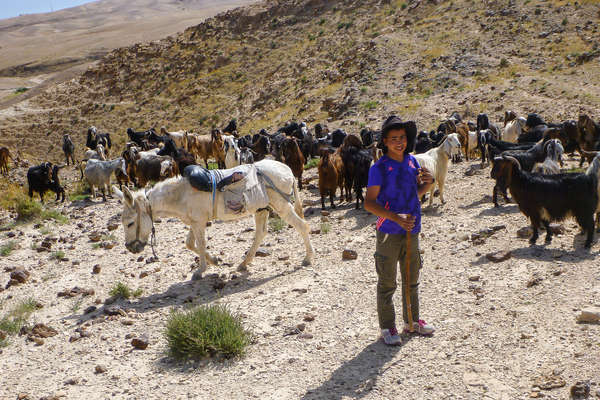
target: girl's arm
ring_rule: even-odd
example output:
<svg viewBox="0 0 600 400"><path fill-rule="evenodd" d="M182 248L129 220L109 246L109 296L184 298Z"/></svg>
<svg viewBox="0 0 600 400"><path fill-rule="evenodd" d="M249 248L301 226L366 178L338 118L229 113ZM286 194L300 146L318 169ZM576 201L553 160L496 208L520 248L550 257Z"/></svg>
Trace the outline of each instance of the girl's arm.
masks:
<svg viewBox="0 0 600 400"><path fill-rule="evenodd" d="M391 220L398 224L406 231L412 231L416 218L409 214L398 214L386 209L377 203L376 200L379 194L380 186L371 186L367 188L364 206L366 210L379 217Z"/></svg>

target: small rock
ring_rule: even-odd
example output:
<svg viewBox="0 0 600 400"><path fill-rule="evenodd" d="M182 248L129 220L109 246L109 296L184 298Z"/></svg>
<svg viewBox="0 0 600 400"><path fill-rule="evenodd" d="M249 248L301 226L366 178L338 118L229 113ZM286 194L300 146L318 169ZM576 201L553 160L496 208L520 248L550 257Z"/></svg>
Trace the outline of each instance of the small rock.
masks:
<svg viewBox="0 0 600 400"><path fill-rule="evenodd" d="M582 323L600 323L600 307L590 307L582 310L577 319L577 322Z"/></svg>
<svg viewBox="0 0 600 400"><path fill-rule="evenodd" d="M299 324L295 327L300 331L304 331L306 327L306 324L302 323Z"/></svg>
<svg viewBox="0 0 600 400"><path fill-rule="evenodd" d="M101 374L106 372L107 371L106 367L105 367L101 365L96 365L94 370L96 374Z"/></svg>
<svg viewBox="0 0 600 400"><path fill-rule="evenodd" d="M501 262L509 259L512 257L512 253L509 251L497 251L499 252L492 253L488 253L486 256L487 259L495 263Z"/></svg>
<svg viewBox="0 0 600 400"><path fill-rule="evenodd" d="M65 385L75 385L79 383L79 379L77 378L71 378L65 381Z"/></svg>
<svg viewBox="0 0 600 400"><path fill-rule="evenodd" d="M95 274L99 274L101 272L101 268L99 264L97 264L93 266L93 268L92 273Z"/></svg>
<svg viewBox="0 0 600 400"><path fill-rule="evenodd" d="M266 249L261 247L257 250L255 255L258 257L266 257L270 255L271 253Z"/></svg>
<svg viewBox="0 0 600 400"><path fill-rule="evenodd" d="M574 399L585 399L589 397L590 393L590 382L588 381L580 381L576 383L576 384L572 386L570 390L571 396Z"/></svg>
<svg viewBox="0 0 600 400"><path fill-rule="evenodd" d="M102 235L102 233L98 231L92 231L88 236L89 240L93 242L97 242L101 241Z"/></svg>
<svg viewBox="0 0 600 400"><path fill-rule="evenodd" d="M307 333L303 333L298 336L299 339L312 339L314 337L313 334Z"/></svg>
<svg viewBox="0 0 600 400"><path fill-rule="evenodd" d="M539 284L543 281L543 278L540 276L536 276L534 275L527 283L527 288L529 288L535 286Z"/></svg>
<svg viewBox="0 0 600 400"><path fill-rule="evenodd" d="M31 274L27 271L21 268L16 268L10 275L10 279L13 280L17 281L19 283L26 283L30 275Z"/></svg>
<svg viewBox="0 0 600 400"><path fill-rule="evenodd" d="M358 256L356 251L348 249L345 249L342 254L342 259L345 260L353 260L357 259Z"/></svg>
<svg viewBox="0 0 600 400"><path fill-rule="evenodd" d="M317 228L318 229L312 229L310 232L310 234L320 234L321 232L321 230Z"/></svg>
<svg viewBox="0 0 600 400"><path fill-rule="evenodd" d="M28 394L24 393L19 393L17 396L17 400L30 400L30 398Z"/></svg>
<svg viewBox="0 0 600 400"><path fill-rule="evenodd" d="M517 231L517 235L519 238L523 238L525 239L530 238L533 234L533 229L529 226L527 226L522 228Z"/></svg>
<svg viewBox="0 0 600 400"><path fill-rule="evenodd" d="M7 336L7 335L4 331L0 330L0 340L5 340Z"/></svg>
<svg viewBox="0 0 600 400"><path fill-rule="evenodd" d="M72 343L78 341L82 337L74 335L69 337L69 343Z"/></svg>
<svg viewBox="0 0 600 400"><path fill-rule="evenodd" d="M137 262L141 262L144 261L144 256L139 256L137 260Z"/></svg>
<svg viewBox="0 0 600 400"><path fill-rule="evenodd" d="M324 216L329 216L330 214L330 212L326 210L321 210L321 215Z"/></svg>
<svg viewBox="0 0 600 400"><path fill-rule="evenodd" d="M88 314L93 312L97 310L97 307L95 306L90 306L88 307L84 310L84 314Z"/></svg>
<svg viewBox="0 0 600 400"><path fill-rule="evenodd" d="M110 223L107 225L107 229L110 231L116 230L118 228L118 224L116 223Z"/></svg>
<svg viewBox="0 0 600 400"><path fill-rule="evenodd" d="M122 316L126 316L126 314L124 310L120 307L117 305L111 305L113 306L105 307L104 309L104 313L110 316L120 315Z"/></svg>
<svg viewBox="0 0 600 400"><path fill-rule="evenodd" d="M38 323L33 327L32 332L33 335L43 338L46 338L54 336L58 334L56 330L41 323Z"/></svg>
<svg viewBox="0 0 600 400"><path fill-rule="evenodd" d="M278 259L280 261L285 261L289 260L289 255L282 255L284 256L279 256Z"/></svg>
<svg viewBox="0 0 600 400"><path fill-rule="evenodd" d="M311 322L315 320L315 315L311 314L306 314L303 319L306 322Z"/></svg>
<svg viewBox="0 0 600 400"><path fill-rule="evenodd" d="M104 241L103 243L102 241L101 247L107 250L114 248L114 247L116 244L115 242L111 241Z"/></svg>
<svg viewBox="0 0 600 400"><path fill-rule="evenodd" d="M37 346L42 346L44 344L44 340L40 338L36 337L33 337L32 339Z"/></svg>
<svg viewBox="0 0 600 400"><path fill-rule="evenodd" d="M142 271L139 276L140 279L143 278L147 277L149 274L149 272L147 271Z"/></svg>
<svg viewBox="0 0 600 400"><path fill-rule="evenodd" d="M149 343L147 335L142 335L141 337L135 338L132 339L131 344L134 348L142 350L145 350L148 346Z"/></svg>
<svg viewBox="0 0 600 400"><path fill-rule="evenodd" d="M480 276L478 275L473 276L469 277L469 281L474 282L478 281L480 280Z"/></svg>
<svg viewBox="0 0 600 400"><path fill-rule="evenodd" d="M123 320L122 319L121 323L126 326L130 326L134 324L134 321L127 319Z"/></svg>

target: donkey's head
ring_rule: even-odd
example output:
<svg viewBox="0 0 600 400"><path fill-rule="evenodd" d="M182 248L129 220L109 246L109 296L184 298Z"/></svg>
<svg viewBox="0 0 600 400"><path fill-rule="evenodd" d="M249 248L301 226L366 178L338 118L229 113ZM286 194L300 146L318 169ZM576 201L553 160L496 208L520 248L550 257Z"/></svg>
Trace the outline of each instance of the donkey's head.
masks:
<svg viewBox="0 0 600 400"><path fill-rule="evenodd" d="M125 246L131 253L139 253L143 250L147 243L153 227L150 203L148 199L143 191L131 192L126 186L122 192L113 185L113 191L123 202L122 222L125 235Z"/></svg>

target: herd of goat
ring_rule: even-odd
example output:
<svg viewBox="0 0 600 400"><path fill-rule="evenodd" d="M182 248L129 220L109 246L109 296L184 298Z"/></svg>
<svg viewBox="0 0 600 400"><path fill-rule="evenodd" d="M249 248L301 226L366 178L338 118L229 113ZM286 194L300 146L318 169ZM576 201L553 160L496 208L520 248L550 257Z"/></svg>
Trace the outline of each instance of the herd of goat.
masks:
<svg viewBox="0 0 600 400"><path fill-rule="evenodd" d="M547 123L535 112L525 118L507 110L502 127L491 122L486 114L478 114L476 122L464 121L458 113L454 113L434 130L418 132L413 151L418 162L432 172L435 182L429 194L429 206L433 203L434 185L438 188L440 201L444 203L444 187L449 161L458 162L463 155L467 160L479 157L483 166L488 159L492 166L491 176L495 181L493 192L493 204L498 207L498 192L508 201L507 189L522 211L531 221L533 232L530 242L535 244L542 226L546 231L546 243L553 239L549 223L573 216L586 235L585 248L591 246L595 224L600 227L600 188L599 184L600 162L600 125L586 115L559 124ZM94 198L98 187L106 201L106 190L110 191L110 178L114 174L119 186L132 184L140 188L152 181L158 181L178 175L187 166L203 160L207 169L212 158L220 168L231 168L238 165L262 160L269 155L289 166L302 189L302 174L307 161L318 156L319 189L323 209L328 196L334 209L336 192L340 188L340 198L351 202L355 193L357 209L364 200L362 191L367 185L369 168L384 152L380 132L363 128L359 135L347 134L341 128L330 132L325 125L317 124L312 132L305 123L291 122L270 135L265 129L254 135L238 136L236 120L232 120L223 130L215 129L208 135L200 135L185 131L169 132L163 127L158 134L154 128L138 132L127 128L128 141L118 158L108 159L112 146L110 134L100 132L94 127L88 128L84 158L78 162L74 156L75 147L69 135L64 134L62 146L67 164L76 164L89 184ZM30 168L27 175L30 197L37 191L42 201L45 192L51 190L64 201L64 190L57 175L62 167L47 162ZM586 172L561 173L562 157L575 152L581 155L580 168L586 160L590 165ZM10 153L6 147L0 147L0 172L7 174Z"/></svg>

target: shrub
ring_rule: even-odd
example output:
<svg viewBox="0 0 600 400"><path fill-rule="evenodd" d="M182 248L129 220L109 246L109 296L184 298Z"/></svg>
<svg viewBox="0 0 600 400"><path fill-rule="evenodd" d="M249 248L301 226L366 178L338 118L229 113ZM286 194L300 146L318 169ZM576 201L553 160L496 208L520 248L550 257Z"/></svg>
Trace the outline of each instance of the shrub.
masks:
<svg viewBox="0 0 600 400"><path fill-rule="evenodd" d="M16 94L20 94L25 92L29 90L29 88L25 87L20 87L16 89L15 89L14 93Z"/></svg>
<svg viewBox="0 0 600 400"><path fill-rule="evenodd" d="M507 59L506 58L502 58L499 65L501 68L505 68L508 67L509 63Z"/></svg>
<svg viewBox="0 0 600 400"><path fill-rule="evenodd" d="M363 103L363 108L365 108L367 110L374 110L380 104L376 101L373 100Z"/></svg>
<svg viewBox="0 0 600 400"><path fill-rule="evenodd" d="M225 306L219 305L200 306L184 312L173 312L168 319L165 335L168 343L169 354L176 359L201 358L208 356L221 355L228 358L244 354L246 348L250 343L250 333L244 329L240 317L231 313Z"/></svg>
<svg viewBox="0 0 600 400"><path fill-rule="evenodd" d="M320 226L321 233L328 234L331 228L331 226L328 222L324 222L322 223L321 224L321 228Z"/></svg>
<svg viewBox="0 0 600 400"><path fill-rule="evenodd" d="M125 284L121 282L118 282L115 287L112 288L109 293L112 297L128 299L132 297L138 297L142 295L143 291L140 287L134 291L133 291Z"/></svg>
<svg viewBox="0 0 600 400"><path fill-rule="evenodd" d="M16 242L11 240L0 246L0 256L8 256L17 246Z"/></svg>
<svg viewBox="0 0 600 400"><path fill-rule="evenodd" d="M39 307L37 302L31 298L30 299L23 301L15 306L8 314L0 318L0 331L1 331L8 335L14 335L20 332L21 328L25 325L31 313ZM8 340L6 339L0 339L0 347L4 347L8 344Z"/></svg>
<svg viewBox="0 0 600 400"><path fill-rule="evenodd" d="M279 216L272 218L269 220L269 224L270 230L274 232L278 232L284 229L286 225L285 221L283 221Z"/></svg>
<svg viewBox="0 0 600 400"><path fill-rule="evenodd" d="M65 258L65 254L64 251L60 250L59 251L53 252L51 256L51 258L59 261L63 260Z"/></svg>
<svg viewBox="0 0 600 400"><path fill-rule="evenodd" d="M312 158L305 164L304 168L305 170L308 169L314 168L318 166L320 158Z"/></svg>

